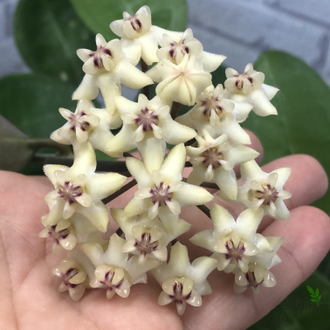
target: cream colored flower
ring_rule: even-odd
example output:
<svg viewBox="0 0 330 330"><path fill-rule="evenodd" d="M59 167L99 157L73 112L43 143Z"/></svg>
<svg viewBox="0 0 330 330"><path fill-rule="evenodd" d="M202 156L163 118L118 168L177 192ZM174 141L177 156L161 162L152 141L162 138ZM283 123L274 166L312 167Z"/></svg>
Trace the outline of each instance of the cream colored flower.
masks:
<svg viewBox="0 0 330 330"><path fill-rule="evenodd" d="M81 265L77 261L73 259L65 259L60 262L60 264L53 270L53 274L61 278L62 280L58 290L62 292L68 291L71 298L75 301L80 300L84 293L86 288L85 280L87 279L87 275L85 271Z"/></svg>
<svg viewBox="0 0 330 330"><path fill-rule="evenodd" d="M123 251L137 256L139 263L144 263L149 258L162 262L167 261L167 245L172 241L190 229L190 224L179 218L174 219L170 216L163 216L161 222L159 218L150 219L146 213L130 218L129 219L123 210L112 208L111 213L112 217L116 220L124 233L126 238L126 242L123 246Z"/></svg>
<svg viewBox="0 0 330 330"><path fill-rule="evenodd" d="M202 68L202 65L197 62L195 57L187 54L183 57L181 63L177 65L166 59L164 59L147 72L147 75L151 77L154 81L159 83L156 88L156 93L160 98L166 102L178 102L185 105L194 105L196 101L196 97L207 87L212 84L212 76Z"/></svg>
<svg viewBox="0 0 330 330"><path fill-rule="evenodd" d="M166 142L175 145L189 140L195 137L197 133L192 129L178 123L173 120L170 114L170 107L162 102L158 96L149 101L144 94L140 94L137 103L128 100L121 96L115 98L115 103L124 123L121 131L107 144L107 153L110 155L117 155L137 147L142 155L143 159L147 157L146 153L149 152L152 158L161 151L161 157L165 156Z"/></svg>
<svg viewBox="0 0 330 330"><path fill-rule="evenodd" d="M157 51L157 55L160 60L167 59L176 64L179 64L183 59L186 54L191 55L196 57L197 61L201 63L204 70L208 72L212 72L216 70L225 59L226 57L222 55L218 55L210 53L203 51L203 47L201 43L194 37L191 29L187 29L184 33L176 34L178 35L171 36L165 33L160 41L161 48Z"/></svg>
<svg viewBox="0 0 330 330"><path fill-rule="evenodd" d="M248 209L242 212L236 221L226 209L218 205L214 204L211 209L211 216L214 226L214 230L209 229L200 232L193 236L190 240L193 244L203 247L215 253L211 256L218 260L217 268L221 271L232 272L237 266L245 273L248 269L248 265L252 257L258 253L258 249L257 245L258 239L256 231L263 217L263 212L260 210L256 210Z"/></svg>
<svg viewBox="0 0 330 330"><path fill-rule="evenodd" d="M178 33L165 30L157 26L153 26L151 20L151 12L149 6L142 6L132 17L128 12L123 12L123 19L114 21L110 25L110 29L117 35L122 38L122 44L129 54L134 53L132 58L139 59L142 57L146 64L150 65L154 62L158 62L158 58L156 55L158 48L158 44L161 37L165 32L174 35ZM133 63L137 64L137 60L133 60Z"/></svg>
<svg viewBox="0 0 330 330"><path fill-rule="evenodd" d="M123 245L125 244L125 240L121 238L116 234L113 234L110 239L108 248L104 253L102 246L96 243L87 243L82 246L82 250L95 266L95 276L90 279L90 286L94 288L102 288L106 290L106 295L108 299L111 299L116 293L123 298L128 297L131 285L138 283L146 283L147 279L146 272L153 268L157 267L159 263L154 260L148 260L143 264L138 265L137 260L128 258L128 254L123 252Z"/></svg>
<svg viewBox="0 0 330 330"><path fill-rule="evenodd" d="M280 262L282 261L276 253L279 248L282 244L285 238L282 237L264 237L261 239L259 239L258 246L260 253L252 257L249 265L248 270L245 274L239 269L234 270L235 276L234 291L237 293L241 293L251 287L254 293L258 293L260 289L260 286L268 287L272 287L276 285L276 281L275 276L268 270Z"/></svg>
<svg viewBox="0 0 330 330"><path fill-rule="evenodd" d="M107 110L111 115L115 113L114 97L121 94L121 84L134 89L138 89L153 83L151 79L133 65L125 55L122 50L121 40L115 39L107 43L101 34L97 34L96 38L97 50L93 51L85 49L80 49L76 52L80 59L84 62L83 69L86 74L81 84L73 94L72 99L77 100L86 99L91 100L96 98L101 90Z"/></svg>
<svg viewBox="0 0 330 330"><path fill-rule="evenodd" d="M255 161L252 160L243 164L240 169L244 185L239 187L238 196L237 200L242 203L247 207L255 209L262 209L267 214L275 218L283 220L290 218L290 213L283 201L291 197L291 193L283 190L283 186L288 179L291 173L291 168L283 168L275 170L268 174L262 171L261 169Z"/></svg>
<svg viewBox="0 0 330 330"><path fill-rule="evenodd" d="M53 253L62 252L64 249L69 251L75 248L77 243L84 243L90 240L102 242L101 235L96 227L85 217L81 214L74 214L68 219L64 219L59 214L58 222L52 225L48 225L48 215L44 215L41 220L41 221L45 228L39 233L39 237L44 238L51 238L54 240L53 247Z"/></svg>
<svg viewBox="0 0 330 330"><path fill-rule="evenodd" d="M183 314L187 304L196 307L202 306L202 295L211 294L212 291L210 286L206 279L208 275L212 272L216 265L216 260L208 257L201 257L196 259L190 264L187 247L177 242L171 249L169 264L164 264L151 272L163 289L158 299L158 304L162 306L175 302L177 311L179 315Z"/></svg>
<svg viewBox="0 0 330 330"><path fill-rule="evenodd" d="M96 166L96 160L94 151L89 143L85 142L84 144L78 144L74 146L75 161L72 167L60 165L44 165L44 172L54 186L55 190L51 191L45 198L47 203L50 208L50 212L47 218L47 223L51 226L57 223L59 218L69 219L75 212L80 213L87 217L99 231L104 232L107 230L108 222L108 210L101 200L118 190L122 186L127 178L117 173L100 174L94 173Z"/></svg>
<svg viewBox="0 0 330 330"><path fill-rule="evenodd" d="M253 66L250 62L245 68L244 71L241 75L235 70L231 68L226 68L226 73L227 79L224 84L227 92L226 97L235 101L238 105L236 115L239 122L244 121L250 112L247 107L242 104L249 103L253 106L253 111L260 116L276 115L278 110L269 102L275 95L278 91L278 89L274 87L263 84L265 77L264 73L253 70ZM239 110L239 106L241 106L242 114Z"/></svg>
<svg viewBox="0 0 330 330"><path fill-rule="evenodd" d="M176 121L182 124L195 129L198 131L199 135L203 135L203 131L207 130L212 137L216 138L222 134L226 134L233 143L240 144L251 144L249 136L239 124L236 119L236 116L233 114L235 105L231 100L226 99L222 85L220 84L214 89L213 85L208 87L197 97L195 106L191 110L176 118Z"/></svg>
<svg viewBox="0 0 330 330"><path fill-rule="evenodd" d="M134 197L124 209L129 218L147 211L148 215L151 219L155 218L158 214L160 210L178 215L180 214L182 206L193 205L200 205L208 202L214 197L203 188L192 185L182 182L182 171L185 164L186 152L183 144L179 144L172 149L165 159L160 169L150 173L141 161L132 157L127 158L127 167L132 175L138 181L139 190L135 193Z"/></svg>
<svg viewBox="0 0 330 330"><path fill-rule="evenodd" d="M186 148L188 156L191 156L190 161L193 165L193 170L189 176L187 182L198 185L206 180L208 181L213 180L218 185L219 189L231 199L236 199L237 195L237 186L236 175L233 168L237 165L253 159L257 157L259 153L252 149L244 146L233 146L229 144L227 135L223 134L216 139L213 139L205 129L203 132L204 138L197 136L196 139L198 142L198 148L190 146Z"/></svg>
<svg viewBox="0 0 330 330"><path fill-rule="evenodd" d="M111 116L107 111L99 109L95 109L90 101L86 100L79 100L75 113L63 108L59 108L60 114L68 121L63 126L52 133L50 138L55 141L64 144L74 144L77 142L82 143L89 141L94 148L105 152L105 145L114 137L109 128L116 128L121 122L120 116Z"/></svg>

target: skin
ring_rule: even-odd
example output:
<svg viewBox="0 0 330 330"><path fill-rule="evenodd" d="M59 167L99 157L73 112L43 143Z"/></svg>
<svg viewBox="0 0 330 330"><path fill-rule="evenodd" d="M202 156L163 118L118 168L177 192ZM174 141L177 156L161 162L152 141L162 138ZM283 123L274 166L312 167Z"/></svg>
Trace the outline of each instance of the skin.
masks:
<svg viewBox="0 0 330 330"><path fill-rule="evenodd" d="M265 315L278 304L313 272L329 250L330 246L330 222L328 216L320 210L306 205L321 197L327 189L327 177L321 166L315 159L305 155L295 155L279 159L265 166L263 170L268 172L281 167L292 166L292 174L284 188L294 196L286 202L292 214L290 220L282 221L265 218L260 225L259 232L266 236L285 236L285 241L278 253L283 262L271 269L277 280L276 288L262 288L260 295L254 296L250 290L239 296L233 293L233 275L214 271L208 278L213 290L213 295L203 297L203 305L199 309L188 305L183 318L177 315L174 304L161 307L156 304L161 288L151 277L147 285L139 284L132 287L130 296L126 299L115 296L110 302L106 299L104 290L88 290L79 302L72 301L67 293L60 294L57 290L58 282L51 273L51 269L59 258L50 254L52 242L37 237L43 227L39 218L48 211L43 197L53 188L47 179L39 177L26 177L16 173L0 171L0 289L2 294L0 301L0 329L19 329L23 330L48 329L84 330L121 329L147 330L152 329L190 330L199 329L238 330L247 328ZM191 260L202 255L210 255L210 253L189 243L187 239L200 230L211 227L211 221L201 212L194 207L186 207L180 217L192 223L192 229L180 238L180 242L187 245ZM124 207L135 192L134 188L111 203L117 207ZM226 204L230 212L237 217L241 210L235 206ZM261 153L261 146L257 139L253 136L253 147ZM209 208L214 202L223 204L217 196L209 205Z"/></svg>

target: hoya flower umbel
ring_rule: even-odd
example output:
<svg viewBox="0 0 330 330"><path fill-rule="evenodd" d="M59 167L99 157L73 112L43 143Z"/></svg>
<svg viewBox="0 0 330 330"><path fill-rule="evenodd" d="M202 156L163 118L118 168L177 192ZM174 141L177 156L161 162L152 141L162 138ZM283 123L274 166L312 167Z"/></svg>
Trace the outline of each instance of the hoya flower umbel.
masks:
<svg viewBox="0 0 330 330"><path fill-rule="evenodd" d="M204 138L197 136L196 139L200 147L196 148L191 146L187 147L187 154L191 157L190 161L193 165L193 170L189 176L187 182L198 185L202 183L205 180L213 180L218 185L222 192L232 199L236 199L237 195L237 185L235 173L233 169L236 165L241 164L258 156L258 153L254 150L245 146L233 146L229 144L227 135L223 134L216 139L213 139L207 131L203 129Z"/></svg>
<svg viewBox="0 0 330 330"><path fill-rule="evenodd" d="M231 272L238 266L243 272L247 271L249 262L252 256L258 254L256 230L262 219L264 213L260 210L255 210L247 209L240 214L236 221L226 209L214 203L211 210L211 216L214 226L214 230L205 230L198 233L190 239L193 244L203 247L213 252L212 257L218 259L217 267L219 271L224 270L227 272Z"/></svg>
<svg viewBox="0 0 330 330"><path fill-rule="evenodd" d="M128 204L125 209L126 214L131 217L142 213L148 210L148 214L151 219L155 218L158 214L160 209L165 212L173 213L177 215L180 214L182 206L191 205L200 205L206 203L214 197L203 188L199 187L182 182L182 171L185 164L186 152L183 144L179 144L170 151L159 170L156 170L151 173L147 170L144 164L139 160L132 157L127 158L127 166L130 172L138 182L139 188L134 197Z"/></svg>
<svg viewBox="0 0 330 330"><path fill-rule="evenodd" d="M282 189L284 185L291 173L291 168L282 168L274 171L268 174L262 171L261 169L255 161L249 161L241 166L242 179L244 180L245 184L239 188L238 199L241 202L247 207L257 209L259 208L265 211L265 213L275 218L282 219L289 219L290 214L283 200L290 198L292 194Z"/></svg>
<svg viewBox="0 0 330 330"><path fill-rule="evenodd" d="M53 274L61 278L61 283L59 287L60 292L68 291L70 296L74 301L78 301L83 295L85 291L87 283L86 284L87 274L82 265L74 259L65 259L60 262L58 266L53 269Z"/></svg>
<svg viewBox="0 0 330 330"><path fill-rule="evenodd" d="M206 295L212 292L210 285L206 280L207 277L215 267L216 260L208 257L199 257L190 264L187 248L178 242L172 246L171 250L169 263L163 265L152 271L153 275L161 286L163 290L158 299L158 304L162 306L175 302L178 314L181 315L184 313L187 304L196 307L202 306L202 295Z"/></svg>

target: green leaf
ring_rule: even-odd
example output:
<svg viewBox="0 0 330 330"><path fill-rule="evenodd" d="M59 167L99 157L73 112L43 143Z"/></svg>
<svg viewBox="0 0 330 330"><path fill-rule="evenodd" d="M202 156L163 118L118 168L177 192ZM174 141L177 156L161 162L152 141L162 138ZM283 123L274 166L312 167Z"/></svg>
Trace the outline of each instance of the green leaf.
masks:
<svg viewBox="0 0 330 330"><path fill-rule="evenodd" d="M2 115L24 133L29 136L36 137L49 137L51 132L63 125L66 121L58 112L59 106L73 110L75 109L75 102L71 101L71 96L73 89L72 85L62 83L48 77L28 74L23 75L8 76L0 80L0 114Z"/></svg>
<svg viewBox="0 0 330 330"><path fill-rule="evenodd" d="M315 297L316 299L319 295L319 291L318 287L315 291Z"/></svg>
<svg viewBox="0 0 330 330"><path fill-rule="evenodd" d="M37 72L52 76L62 81L70 81L76 85L79 84L84 74L82 71L82 62L77 56L75 51L79 48L95 48L95 37L85 25L81 21L75 12L71 5L70 0L20 0L15 13L14 22L14 32L16 43L22 56L31 69Z"/></svg>
<svg viewBox="0 0 330 330"><path fill-rule="evenodd" d="M314 157L323 165L329 177L330 174L330 153L325 151L329 149L330 141L329 129L330 125L330 89L316 72L298 58L280 51L267 51L261 55L255 64L255 70L264 72L266 76L265 83L281 89L272 102L278 110L278 116L258 117L253 112L243 126L255 132L262 142L265 153L263 162L266 163L277 158L292 154L306 153ZM330 190L325 196L314 204L330 214Z"/></svg>
<svg viewBox="0 0 330 330"><path fill-rule="evenodd" d="M320 301L321 297L321 295L319 295L317 299L317 301Z"/></svg>
<svg viewBox="0 0 330 330"><path fill-rule="evenodd" d="M151 10L153 24L169 30L180 31L184 31L187 23L187 5L185 0L169 0L165 1L145 0L120 0L98 0L97 2L94 0L70 0L78 14L90 29L96 33L100 33L108 40L118 37L113 34L109 27L110 23L116 20L122 19L122 15L124 11L128 12L130 15L134 15L138 9L144 5L148 5Z"/></svg>
<svg viewBox="0 0 330 330"><path fill-rule="evenodd" d="M314 299L311 299L312 302L316 302L318 300Z"/></svg>
<svg viewBox="0 0 330 330"><path fill-rule="evenodd" d="M314 291L311 287L307 286L308 291L312 294L314 295Z"/></svg>
<svg viewBox="0 0 330 330"><path fill-rule="evenodd" d="M249 330L278 330L282 329L289 330L308 330L312 329L323 330L329 330L329 317L328 313L330 297L330 281L320 273L316 271L303 283L272 311L254 325L249 328ZM318 307L314 302L310 302L306 289L307 283L314 287L319 287L326 302L324 304L320 302Z"/></svg>

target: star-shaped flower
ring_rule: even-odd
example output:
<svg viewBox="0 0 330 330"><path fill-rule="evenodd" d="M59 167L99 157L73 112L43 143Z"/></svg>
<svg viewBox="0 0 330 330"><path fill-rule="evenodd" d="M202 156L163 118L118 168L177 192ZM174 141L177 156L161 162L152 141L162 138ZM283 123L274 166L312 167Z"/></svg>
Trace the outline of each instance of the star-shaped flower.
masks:
<svg viewBox="0 0 330 330"><path fill-rule="evenodd" d="M248 271L244 273L238 267L235 271L235 276L234 291L237 293L241 293L248 289L248 288L252 288L253 292L257 294L260 290L260 286L269 287L273 287L276 285L276 281L275 276L268 270L280 262L282 261L276 253L279 248L284 241L284 237L263 237L262 244L258 243L258 247L261 251L268 244L267 251L262 251L256 255L251 258L249 266Z"/></svg>
<svg viewBox="0 0 330 330"><path fill-rule="evenodd" d="M206 279L209 274L213 271L216 266L216 260L208 257L201 257L196 259L190 264L187 247L178 242L171 248L169 261L151 272L163 289L158 299L158 304L162 306L175 302L177 311L179 315L183 314L187 304L196 307L202 306L202 295L211 294L212 291L210 286Z"/></svg>
<svg viewBox="0 0 330 330"><path fill-rule="evenodd" d="M223 134L216 139L213 139L205 129L203 132L204 138L197 136L196 139L198 142L199 147L197 148L190 146L186 148L188 156L191 156L190 161L193 165L193 170L189 176L187 182L198 185L202 183L205 180L212 180L216 183L223 193L232 199L236 199L237 195L237 183L235 173L233 169L236 165L244 163L257 157L259 153L249 147L243 146L233 146L229 144L227 135Z"/></svg>
<svg viewBox="0 0 330 330"><path fill-rule="evenodd" d="M69 219L63 219L63 217L58 218L58 222L52 225L48 225L48 215L44 215L41 221L45 228L39 233L39 237L44 238L51 238L54 240L53 247L53 252L62 252L64 249L69 251L73 249L77 243L84 243L90 240L97 241L102 241L100 234L96 227L85 217L81 214L76 213L72 215Z"/></svg>
<svg viewBox="0 0 330 330"><path fill-rule="evenodd" d="M105 252L100 244L94 243L87 243L82 246L83 251L96 267L95 272L95 276L90 279L90 286L94 288L102 288L106 289L106 295L109 300L117 293L121 297L125 298L129 295L131 285L138 283L146 283L147 279L146 272L153 268L157 267L160 264L154 260L148 260L143 264L138 265L137 259L128 258L128 254L123 252L123 245L125 244L125 240L121 238L116 234L113 234L110 239L108 248Z"/></svg>
<svg viewBox="0 0 330 330"><path fill-rule="evenodd" d="M263 84L265 76L262 72L258 72L253 69L253 65L250 63L245 67L244 71L241 75L235 70L231 68L226 68L226 73L227 79L224 84L227 92L226 97L235 101L238 105L242 105L244 103L250 103L253 107L253 111L260 116L276 115L278 110L269 102L275 95L278 91L278 89L269 85ZM237 113L240 122L245 120L249 113L246 108L242 107L243 113Z"/></svg>
<svg viewBox="0 0 330 330"><path fill-rule="evenodd" d="M187 29L184 33L182 33L172 36L165 33L160 41L161 48L157 51L157 55L160 60L167 59L176 64L179 64L183 59L186 54L190 55L195 56L197 60L201 63L205 71L210 72L215 71L226 58L226 57L222 55L218 55L210 53L203 51L203 47L201 43L194 37L191 29Z"/></svg>
<svg viewBox="0 0 330 330"><path fill-rule="evenodd" d="M267 214L275 218L284 220L290 218L290 213L283 201L291 197L291 193L283 190L283 186L288 179L291 173L291 168L284 168L278 169L268 174L262 171L261 169L255 161L252 160L243 164L240 169L244 185L239 187L238 196L237 200L242 203L247 207L256 209L260 208Z"/></svg>
<svg viewBox="0 0 330 330"><path fill-rule="evenodd" d="M214 204L211 209L211 216L214 226L214 230L210 229L202 231L193 236L190 240L193 244L203 247L215 253L211 256L218 260L217 268L221 271L232 272L237 266L245 273L248 269L248 265L251 257L257 254L258 252L256 231L263 217L263 212L260 210L247 209L240 214L236 221L226 209L216 204Z"/></svg>
<svg viewBox="0 0 330 330"><path fill-rule="evenodd" d="M95 268L88 258L84 254L80 249L74 249L68 252L66 259L60 261L59 264L52 269L52 273L56 276L60 278L61 282L59 288L58 287L59 292L63 292L68 291L70 296L74 301L78 301L83 295L88 287L88 282L90 278L94 272Z"/></svg>
<svg viewBox="0 0 330 330"><path fill-rule="evenodd" d="M113 134L111 133L110 128L116 128L121 121L121 119L110 115L107 111L94 108L92 102L85 100L79 100L75 113L63 108L59 109L61 115L68 121L62 127L54 131L51 135L51 139L62 144L74 144L77 142L82 143L89 141L94 148L105 152L105 145L113 138Z"/></svg>
<svg viewBox="0 0 330 330"><path fill-rule="evenodd" d="M200 205L208 202L214 197L203 188L192 185L182 182L182 171L184 167L186 155L184 144L179 144L170 151L159 170L156 170L151 173L149 172L142 161L132 157L127 158L127 167L132 175L138 182L139 188L134 197L124 209L129 218L147 211L150 218L155 218L160 210L178 215L181 211L181 206L194 205Z"/></svg>
<svg viewBox="0 0 330 330"><path fill-rule="evenodd" d="M86 74L82 82L78 88L73 94L72 99L77 100L86 99L91 100L96 98L101 90L107 110L111 115L115 113L114 97L121 94L121 84L134 89L138 89L153 83L149 77L134 66L125 55L122 50L121 40L115 39L107 43L101 34L97 34L96 38L97 50L92 51L85 49L80 49L76 52L80 59L84 62L83 69Z"/></svg>
<svg viewBox="0 0 330 330"><path fill-rule="evenodd" d="M101 200L119 189L125 181L126 177L116 173L110 173L102 174L94 173L96 166L96 160L94 150L87 141L83 144L74 145L74 150L75 158L73 166L69 167L61 165L44 165L44 172L54 186L55 190L51 191L45 198L47 203L50 208L50 212L47 218L47 223L51 226L57 223L59 218L69 219L75 212L80 213L87 217L99 231L104 232L107 230L108 222L108 210Z"/></svg>
<svg viewBox="0 0 330 330"><path fill-rule="evenodd" d="M160 98L166 102L178 102L185 105L194 105L196 101L196 97L207 87L212 84L212 76L202 68L202 65L197 62L195 57L186 54L178 66L167 59L164 59L147 72L147 73L154 81L159 83L156 88L156 93Z"/></svg>
<svg viewBox="0 0 330 330"><path fill-rule="evenodd" d="M175 145L190 140L196 136L196 132L192 129L178 123L173 120L170 114L170 107L162 102L158 96L149 101L144 94L140 94L137 103L130 101L123 97L116 97L115 102L118 110L124 122L122 129L107 145L107 153L110 155L117 155L137 147L142 155L143 158L146 162L147 152L154 160L160 152L161 161L165 154L166 142Z"/></svg>
<svg viewBox="0 0 330 330"><path fill-rule="evenodd" d="M160 222L159 218L150 219L146 213L130 218L129 219L123 210L114 208L110 210L112 216L116 221L124 233L126 238L126 242L123 246L123 251L138 256L139 263L145 262L148 258L155 259L161 262L165 262L167 259L167 245L172 241L190 229L190 224L183 220L178 218L174 219L170 216L164 216Z"/></svg>
<svg viewBox="0 0 330 330"><path fill-rule="evenodd" d="M135 53L134 58L138 58L142 57L146 64L150 65L154 62L158 62L158 58L156 55L158 48L158 44L161 37L164 33L168 33L172 35L177 33L166 30L156 26L153 26L151 20L151 12L149 6L142 6L132 17L128 12L123 12L123 19L114 21L110 25L111 30L117 35L122 38L122 44L126 49L133 48Z"/></svg>

